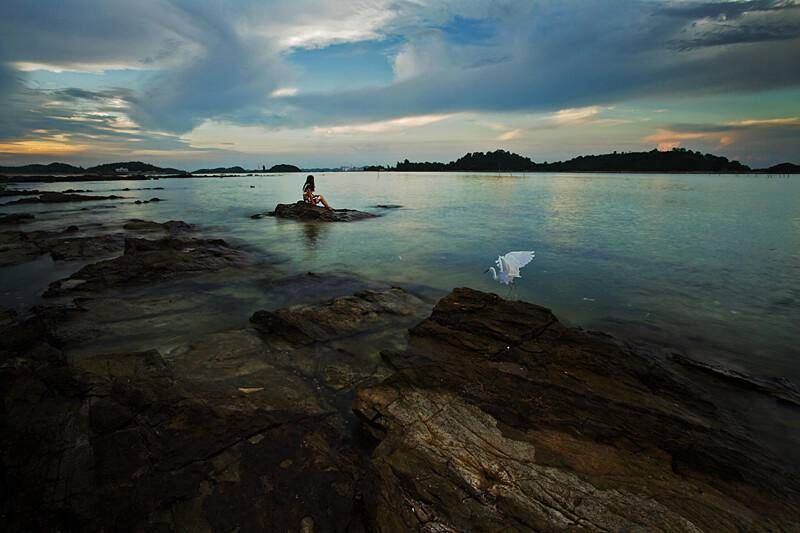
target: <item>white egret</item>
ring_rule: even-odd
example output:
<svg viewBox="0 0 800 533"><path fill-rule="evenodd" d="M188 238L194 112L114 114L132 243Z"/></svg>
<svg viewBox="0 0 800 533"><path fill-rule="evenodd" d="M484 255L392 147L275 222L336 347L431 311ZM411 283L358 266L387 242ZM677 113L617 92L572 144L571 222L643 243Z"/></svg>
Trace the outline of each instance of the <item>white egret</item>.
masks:
<svg viewBox="0 0 800 533"><path fill-rule="evenodd" d="M513 284L514 278L521 278L520 269L530 263L535 256L535 251L513 251L499 257L495 262L497 270L492 266L485 272L491 272L493 279L504 285Z"/></svg>

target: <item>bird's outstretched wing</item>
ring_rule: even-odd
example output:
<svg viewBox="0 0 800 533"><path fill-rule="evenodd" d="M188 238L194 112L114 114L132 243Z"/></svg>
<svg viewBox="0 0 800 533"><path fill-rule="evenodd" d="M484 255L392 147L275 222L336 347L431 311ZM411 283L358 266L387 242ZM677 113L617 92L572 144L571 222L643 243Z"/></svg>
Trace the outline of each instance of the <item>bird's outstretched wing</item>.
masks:
<svg viewBox="0 0 800 533"><path fill-rule="evenodd" d="M531 251L512 251L501 257L500 260L503 266L503 270L507 272L510 278L516 278L521 277L519 270L531 262L535 256L535 252Z"/></svg>

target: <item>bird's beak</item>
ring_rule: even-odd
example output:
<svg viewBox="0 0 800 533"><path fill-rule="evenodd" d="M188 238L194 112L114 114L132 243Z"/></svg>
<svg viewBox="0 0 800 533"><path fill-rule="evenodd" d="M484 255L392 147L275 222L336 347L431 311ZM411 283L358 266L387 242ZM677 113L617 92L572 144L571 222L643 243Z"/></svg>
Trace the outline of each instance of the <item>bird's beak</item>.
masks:
<svg viewBox="0 0 800 533"><path fill-rule="evenodd" d="M484 272L484 273L488 273L490 269L488 267Z"/></svg>

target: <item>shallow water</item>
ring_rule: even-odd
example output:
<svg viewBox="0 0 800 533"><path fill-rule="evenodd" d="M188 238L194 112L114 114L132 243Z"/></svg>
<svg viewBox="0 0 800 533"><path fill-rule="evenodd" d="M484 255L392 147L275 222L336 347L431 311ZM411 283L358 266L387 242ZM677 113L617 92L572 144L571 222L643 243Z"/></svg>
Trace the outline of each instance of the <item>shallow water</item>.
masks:
<svg viewBox="0 0 800 533"><path fill-rule="evenodd" d="M165 202L142 205L124 203L116 208L66 213L92 204L30 205L1 208L3 212L49 212L35 227L59 229L72 220L109 223L138 218L160 221L175 219L202 225L209 233L239 240L260 253L281 256L287 273L313 271L349 271L377 280L430 286L444 291L460 285L506 294L484 271L499 254L512 250L536 250L536 260L523 270L514 296L552 308L564 321L674 347L695 357L762 375L787 376L800 383L800 183L797 179L722 175L547 174L490 176L477 174L334 173L317 175L317 188L333 205L382 213L382 218L347 224L309 224L271 219L252 220L248 216L297 199L305 175L276 175L119 182L27 184L23 187L43 190L90 189L95 193L126 188L165 187L161 190L115 192L133 199L162 198ZM14 306L29 305L51 280L68 275L67 267L41 259L27 265L0 269L0 304ZM369 207L378 204L400 204L404 208L387 210Z"/></svg>

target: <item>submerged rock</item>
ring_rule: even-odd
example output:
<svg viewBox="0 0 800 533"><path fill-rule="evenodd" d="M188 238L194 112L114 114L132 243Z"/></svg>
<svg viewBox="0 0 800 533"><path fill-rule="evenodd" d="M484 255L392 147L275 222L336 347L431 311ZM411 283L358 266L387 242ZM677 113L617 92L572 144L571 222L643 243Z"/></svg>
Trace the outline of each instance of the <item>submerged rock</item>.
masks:
<svg viewBox="0 0 800 533"><path fill-rule="evenodd" d="M122 227L127 230L141 232L165 232L170 234L174 234L186 232L190 232L194 230L194 226L185 222L172 220L162 223L155 222L138 219L130 219Z"/></svg>
<svg viewBox="0 0 800 533"><path fill-rule="evenodd" d="M124 254L118 257L85 266L65 280L54 281L43 295L47 297L57 296L76 289L83 291L102 291L117 287L158 283L172 279L183 278L216 272L230 267L243 266L247 263L244 253L229 246L223 239L182 239L168 237L157 240L126 238L124 242ZM70 280L83 280L77 287L69 288L63 283Z"/></svg>
<svg viewBox="0 0 800 533"><path fill-rule="evenodd" d="M0 232L0 265L9 265L27 262L40 256L49 254L56 261L64 261L106 257L123 252L124 234L108 234L85 236L76 236L80 229L73 225L60 232L46 231L34 231L30 232L16 231L10 231Z"/></svg>
<svg viewBox="0 0 800 533"><path fill-rule="evenodd" d="M0 265L9 265L27 262L40 256L49 254L53 260L72 260L102 257L120 253L123 247L123 234L112 234L81 237L75 236L79 229L75 226L71 226L60 232L44 231L25 232L21 231L10 231L0 232Z"/></svg>
<svg viewBox="0 0 800 533"><path fill-rule="evenodd" d="M348 222L377 217L375 214L349 209L325 209L327 208L312 205L303 201L299 201L293 204L278 204L274 211L267 213L254 215L250 218L257 219L269 216L307 221L336 222Z"/></svg>
<svg viewBox="0 0 800 533"><path fill-rule="evenodd" d="M793 529L800 521L796 458L773 456L753 441L737 415L713 404L702 387L695 387L652 358L642 357L609 337L565 327L545 308L467 289L457 289L436 305L431 317L412 329L409 347L405 351L383 354L396 373L379 385L359 390L353 408L380 443L371 457L376 474L371 499L376 521L384 531L444 531L516 529L523 530L588 529L603 530L652 529L676 531Z"/></svg>
<svg viewBox="0 0 800 533"><path fill-rule="evenodd" d="M26 196L32 196L36 195L41 194L41 191L37 190L10 189L9 189L0 188L0 197Z"/></svg>
<svg viewBox="0 0 800 533"><path fill-rule="evenodd" d="M122 199L123 197L114 195L106 196L96 196L56 192L41 192L38 197L30 198L24 198L5 203L6 205L40 203L60 203L105 200L114 199Z"/></svg>
<svg viewBox="0 0 800 533"><path fill-rule="evenodd" d="M124 244L124 235L120 234L109 234L105 235L57 239L46 247L54 261L65 261L92 258L96 258L118 254L122 252Z"/></svg>
<svg viewBox="0 0 800 533"><path fill-rule="evenodd" d="M164 201L157 197L155 197L148 200L137 200L133 203L137 205L146 204Z"/></svg>

